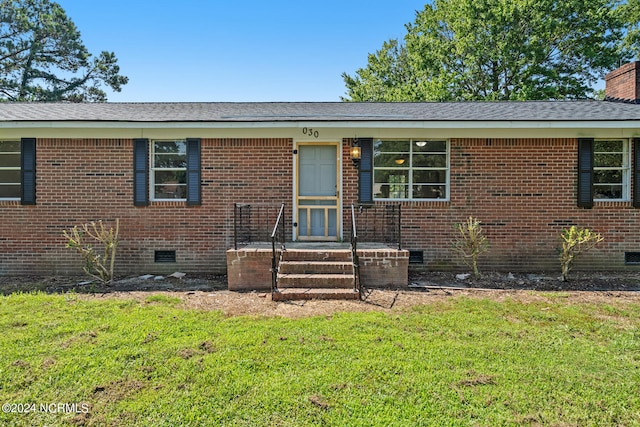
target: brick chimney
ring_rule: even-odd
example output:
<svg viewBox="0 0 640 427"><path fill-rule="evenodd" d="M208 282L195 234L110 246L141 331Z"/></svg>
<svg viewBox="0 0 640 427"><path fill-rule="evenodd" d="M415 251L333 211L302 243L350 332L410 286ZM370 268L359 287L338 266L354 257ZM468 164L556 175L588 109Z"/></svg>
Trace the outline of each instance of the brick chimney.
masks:
<svg viewBox="0 0 640 427"><path fill-rule="evenodd" d="M630 63L626 64L606 75L605 80L606 84L605 89L605 100L612 101L640 104L640 61Z"/></svg>

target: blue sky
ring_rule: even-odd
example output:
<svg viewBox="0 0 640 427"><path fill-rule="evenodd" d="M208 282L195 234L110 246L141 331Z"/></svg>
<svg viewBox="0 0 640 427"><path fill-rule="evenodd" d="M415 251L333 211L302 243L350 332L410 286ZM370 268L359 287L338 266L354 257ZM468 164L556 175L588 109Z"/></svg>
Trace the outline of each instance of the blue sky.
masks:
<svg viewBox="0 0 640 427"><path fill-rule="evenodd" d="M341 73L351 73L367 64L367 55L381 48L384 41L405 36L405 24L415 21L415 11L423 9L426 0L401 0L385 1L357 0L287 1L283 0L261 1L228 0L224 1L184 0L175 1L105 0L57 0L79 29L84 43L93 55L105 50L115 52L122 73L130 78L120 93L108 92L108 99L113 102L262 101L339 101L346 91Z"/></svg>

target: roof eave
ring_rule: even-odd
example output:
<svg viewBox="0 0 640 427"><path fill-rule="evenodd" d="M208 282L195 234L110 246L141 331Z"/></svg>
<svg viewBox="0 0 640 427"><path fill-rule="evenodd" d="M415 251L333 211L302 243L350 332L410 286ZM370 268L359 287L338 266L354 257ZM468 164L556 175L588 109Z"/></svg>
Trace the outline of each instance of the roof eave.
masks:
<svg viewBox="0 0 640 427"><path fill-rule="evenodd" d="M171 129L188 128L199 129L284 128L298 128L312 126L323 128L356 128L441 129L477 128L482 129L573 129L606 128L640 128L640 120L560 120L556 121L548 120L441 120L434 121L428 120L348 120L344 121L307 119L307 120L244 121L94 121L70 120L60 121L56 120L30 121L0 121L0 128L8 128L13 129L22 128L91 129L137 129L141 128L158 129Z"/></svg>

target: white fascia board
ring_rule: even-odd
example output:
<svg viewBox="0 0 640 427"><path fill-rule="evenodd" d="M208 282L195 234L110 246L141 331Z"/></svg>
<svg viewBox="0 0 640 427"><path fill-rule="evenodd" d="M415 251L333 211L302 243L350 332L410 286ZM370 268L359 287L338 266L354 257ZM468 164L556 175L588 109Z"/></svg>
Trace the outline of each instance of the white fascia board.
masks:
<svg viewBox="0 0 640 427"><path fill-rule="evenodd" d="M112 137L125 138L133 136L158 138L164 135L190 133L201 133L202 137L212 136L245 137L261 136L266 137L302 137L301 133L306 127L324 131L324 136L345 137L366 134L371 137L391 136L396 133L398 137L410 132L417 137L436 136L442 138L469 137L519 137L528 132L527 137L542 138L592 136L640 137L640 121L387 121L305 121L273 122L87 122L77 121L15 122L0 122L0 138L17 135L31 131L34 136L67 137Z"/></svg>
<svg viewBox="0 0 640 427"><path fill-rule="evenodd" d="M350 137L399 138L425 138L444 139L467 138L574 138L584 137L607 138L625 138L640 137L640 121L593 121L535 122L527 121L477 122L461 121L454 122L408 121L378 121L320 122L310 121L288 122L66 122L52 121L48 122L0 122L0 139L25 137L48 138L142 138L157 139L194 137L211 138L291 138L295 140L337 140ZM318 136L309 136L308 129L320 131Z"/></svg>

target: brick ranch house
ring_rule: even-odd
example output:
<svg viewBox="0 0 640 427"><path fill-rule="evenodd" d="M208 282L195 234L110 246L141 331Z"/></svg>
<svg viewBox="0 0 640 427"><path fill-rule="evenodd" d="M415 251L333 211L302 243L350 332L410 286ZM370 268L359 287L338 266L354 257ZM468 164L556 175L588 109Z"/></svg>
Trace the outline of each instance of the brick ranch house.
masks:
<svg viewBox="0 0 640 427"><path fill-rule="evenodd" d="M321 245L325 241L349 241L351 207L354 203L358 229L374 222L391 220L372 233L387 234L398 227L402 250L395 253L401 267L430 270L456 270L464 267L451 249L454 224L473 216L481 220L491 247L482 260L482 268L509 271L559 270L556 250L561 229L574 224L598 230L607 239L581 260L575 268L601 270L637 269L640 264L640 61L626 65L606 76L606 101L411 103L102 103L88 104L0 103L0 275L81 273L79 256L67 248L61 231L89 221L119 219L121 240L116 274L169 273L225 273L230 266L228 250L235 250L250 212L253 231L269 236L278 207L283 203L285 240ZM375 275L380 285L407 279L393 270L391 275ZM362 157L356 167L351 157L356 145ZM269 286L263 283L247 272L256 287Z"/></svg>

